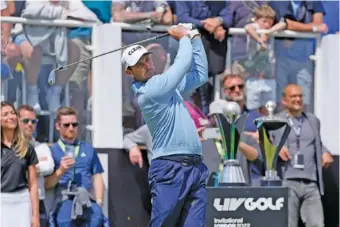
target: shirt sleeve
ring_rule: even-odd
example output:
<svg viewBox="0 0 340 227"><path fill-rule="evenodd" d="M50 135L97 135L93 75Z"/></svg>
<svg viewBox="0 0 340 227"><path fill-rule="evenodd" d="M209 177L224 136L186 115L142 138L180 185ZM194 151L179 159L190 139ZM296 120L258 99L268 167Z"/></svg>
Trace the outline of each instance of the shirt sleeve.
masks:
<svg viewBox="0 0 340 227"><path fill-rule="evenodd" d="M138 144L142 144L146 145L148 150L149 150L152 148L152 144L148 144L148 141L152 141L152 137L147 125L143 125L135 131L127 134L124 136L123 143L124 148L129 150L130 149L136 146L138 146Z"/></svg>
<svg viewBox="0 0 340 227"><path fill-rule="evenodd" d="M99 159L98 155L95 149L93 147L93 153L94 151L92 162L91 171L92 175L103 173L104 171Z"/></svg>
<svg viewBox="0 0 340 227"><path fill-rule="evenodd" d="M145 92L146 97L154 101L159 102L166 102L170 99L189 70L191 66L193 56L192 51L193 53L192 45L189 37L185 36L185 37L181 38L179 42L179 46L177 55L174 62L167 71L160 75L156 75L149 79L145 87L146 91Z"/></svg>
<svg viewBox="0 0 340 227"><path fill-rule="evenodd" d="M203 28L203 26L199 20L195 18L190 15L190 7L191 2L185 1L176 1L176 9L177 19L178 23L190 23L194 24L197 28Z"/></svg>
<svg viewBox="0 0 340 227"><path fill-rule="evenodd" d="M226 2L226 4L224 8L220 11L219 16L221 16L223 19L223 27L225 28L229 28L233 26L233 22L235 10L235 6L239 3L238 2L234 2L233 1L229 2Z"/></svg>
<svg viewBox="0 0 340 227"><path fill-rule="evenodd" d="M26 155L27 165L29 166L38 164L38 160L36 152L33 146L31 145L29 145L28 151Z"/></svg>
<svg viewBox="0 0 340 227"><path fill-rule="evenodd" d="M191 71L186 74L186 75L181 82L178 88L182 95L190 94L194 91L193 90L201 86L208 81L208 63L206 54L202 41L200 37L196 37L191 40L191 41L193 49L193 60L192 62Z"/></svg>
<svg viewBox="0 0 340 227"><path fill-rule="evenodd" d="M321 1L313 1L312 4L313 4L312 11L313 15L315 13L319 13L326 14L323 4Z"/></svg>

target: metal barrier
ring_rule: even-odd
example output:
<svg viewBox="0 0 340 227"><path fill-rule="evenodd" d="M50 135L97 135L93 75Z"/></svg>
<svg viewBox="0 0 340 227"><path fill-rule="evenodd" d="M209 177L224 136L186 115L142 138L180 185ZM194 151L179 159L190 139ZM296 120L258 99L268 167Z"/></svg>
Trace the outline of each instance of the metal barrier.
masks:
<svg viewBox="0 0 340 227"><path fill-rule="evenodd" d="M317 45L315 55L311 56L311 59L315 61L314 88L315 95L314 100L314 106L318 106L320 102L320 94L318 94L318 80L321 80L320 74L320 70L318 58L320 50L321 38L320 34L314 33L299 32L289 31L281 31L283 32L278 32L272 35L274 37L280 37L303 38L316 38L317 42L316 43ZM45 26L70 27L90 27L95 28L100 24L89 22L83 22L71 20L36 20L23 18L13 17L1 17L0 20L1 22L12 23L19 23L32 25ZM161 32L166 32L168 28L167 26L159 26L135 25L123 23L111 23L115 26L119 27L125 31L137 31L144 32L142 31ZM246 35L245 29L239 28L230 28L228 34L229 35ZM216 85L214 93L214 98L221 98L220 79L216 76ZM231 48L228 47L227 60L227 67L231 65ZM69 103L69 95L68 86L66 86L66 103L70 104ZM96 127L92 127L92 125L86 125L87 130L91 128L92 134ZM53 130L53 124L50 124L50 134ZM53 132L50 136L50 140L54 139L53 138ZM315 111L316 115L318 115L318 111L322 111L317 109ZM231 47L229 38L228 42L229 46ZM91 46L91 49L95 49L96 47ZM259 31L259 33L263 33L265 31ZM96 112L96 109L91 110ZM94 75L93 78L97 78Z"/></svg>

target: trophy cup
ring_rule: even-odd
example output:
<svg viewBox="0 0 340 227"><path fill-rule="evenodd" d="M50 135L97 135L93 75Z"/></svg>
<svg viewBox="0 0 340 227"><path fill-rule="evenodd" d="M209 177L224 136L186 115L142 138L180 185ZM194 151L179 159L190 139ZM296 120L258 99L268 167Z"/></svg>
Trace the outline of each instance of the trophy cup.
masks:
<svg viewBox="0 0 340 227"><path fill-rule="evenodd" d="M285 143L288 138L291 128L288 122L285 118L274 116L273 112L276 107L276 103L272 101L268 101L265 106L268 111L269 115L255 119L255 123L257 127L259 135L259 142L260 148L264 162L265 166L265 176L261 180L261 186L281 186L282 182L277 173L277 168L278 156L281 149ZM281 138L277 146L273 145L270 139L269 132L281 129L281 128L285 127Z"/></svg>
<svg viewBox="0 0 340 227"><path fill-rule="evenodd" d="M209 113L213 116L217 126L218 126L221 142L221 149L223 152L223 167L220 172L218 178L218 186L242 186L246 185L244 176L241 168L237 159L236 158L238 147L240 140L240 135L243 130L245 124L241 125L242 130L239 130L236 126L240 117L241 110L239 105L235 102L228 102L224 100L218 100L216 104L218 104L218 108L216 108L214 112Z"/></svg>

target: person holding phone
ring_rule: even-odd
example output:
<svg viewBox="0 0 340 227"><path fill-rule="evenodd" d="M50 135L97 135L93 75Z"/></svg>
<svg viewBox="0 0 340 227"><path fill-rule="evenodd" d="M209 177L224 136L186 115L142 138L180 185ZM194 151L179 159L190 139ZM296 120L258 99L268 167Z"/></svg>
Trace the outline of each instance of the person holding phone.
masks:
<svg viewBox="0 0 340 227"><path fill-rule="evenodd" d="M101 227L107 221L102 212L103 199L104 195L104 183L102 175L103 169L98 156L94 148L90 144L78 140L77 137L79 124L76 110L70 107L62 107L58 109L56 116L56 128L60 134L60 139L51 148L52 155L55 162L56 171L50 176L45 179L45 187L48 189L56 187L56 203L51 215L50 226L62 226L77 223L77 226L92 227ZM75 215L75 211L72 204L77 202L73 201L74 197L68 194L68 199L61 199L62 192L71 193L76 193L81 190L85 191L90 199L91 206L87 208L80 214ZM91 194L95 195L92 198Z"/></svg>

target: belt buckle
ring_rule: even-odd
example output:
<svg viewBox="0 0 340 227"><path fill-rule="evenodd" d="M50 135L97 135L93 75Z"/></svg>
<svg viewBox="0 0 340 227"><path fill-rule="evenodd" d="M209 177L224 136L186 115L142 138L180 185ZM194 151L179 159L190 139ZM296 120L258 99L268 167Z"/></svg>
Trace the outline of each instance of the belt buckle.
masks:
<svg viewBox="0 0 340 227"><path fill-rule="evenodd" d="M188 156L184 156L182 160L182 164L183 166L187 166L189 162L189 157Z"/></svg>

